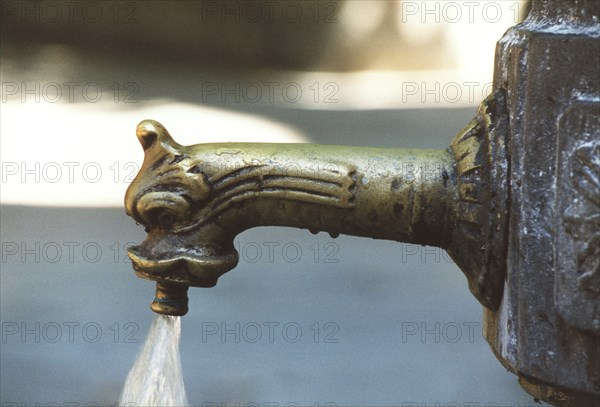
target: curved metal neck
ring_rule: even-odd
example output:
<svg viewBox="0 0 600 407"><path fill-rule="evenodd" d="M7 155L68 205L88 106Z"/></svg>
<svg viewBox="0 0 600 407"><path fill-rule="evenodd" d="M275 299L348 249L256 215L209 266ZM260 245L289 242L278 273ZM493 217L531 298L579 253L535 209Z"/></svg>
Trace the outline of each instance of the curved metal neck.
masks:
<svg viewBox="0 0 600 407"><path fill-rule="evenodd" d="M443 150L412 150L346 147L303 144L213 144L192 146L189 153L197 161L211 163L202 169L211 188L211 197L195 215L195 224L203 236L216 240L231 240L242 231L256 226L284 226L308 229L314 232L324 231L334 236L344 234L428 245L444 246L448 241L446 204L455 194L454 184L450 178L453 171L451 154Z"/></svg>
<svg viewBox="0 0 600 407"><path fill-rule="evenodd" d="M140 245L129 248L129 254L138 276L166 284L159 291L157 308L163 307L168 284L205 287L215 286L219 276L237 266L238 256L233 244L236 235L250 228L261 226L281 226L328 232L333 236L343 234L442 247L457 261L469 279L471 289L485 306L496 307L501 293L503 272L491 274L489 257L503 259L502 253L481 251L482 241L489 240L492 229L494 238L503 239L502 217L495 215L489 220L488 204L501 210L503 195L494 189L488 154L497 150L489 141L489 112L499 113L493 97L482 109L478 117L458 135L448 150L393 149L305 144L220 143L183 146L175 142L163 126L153 121L144 121L138 127L137 134L145 153L143 166L128 190L125 199L126 212L146 227L149 237ZM494 265L493 270L502 270L502 265Z"/></svg>
<svg viewBox="0 0 600 407"><path fill-rule="evenodd" d="M448 247L453 213L448 209L457 194L454 158L449 151L345 147L308 144L281 144L229 143L182 146L175 142L161 125L150 120L138 126L138 136L145 151L145 159L142 169L127 191L125 202L127 213L146 226L148 237L143 244L129 249L138 275L164 283L177 283L196 286L213 286L220 275L234 267L238 259L233 244L236 235L249 228L260 226L286 226L327 232L334 236L344 234L443 247Z"/></svg>

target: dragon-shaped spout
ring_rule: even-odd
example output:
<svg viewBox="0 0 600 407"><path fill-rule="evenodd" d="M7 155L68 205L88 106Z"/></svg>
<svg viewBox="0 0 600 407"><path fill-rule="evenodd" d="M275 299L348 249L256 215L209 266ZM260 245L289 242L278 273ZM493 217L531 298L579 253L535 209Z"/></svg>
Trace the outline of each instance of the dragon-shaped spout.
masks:
<svg viewBox="0 0 600 407"><path fill-rule="evenodd" d="M137 136L145 152L143 167L126 192L125 203L127 214L146 227L149 237L141 244L128 250L138 276L159 282L152 310L161 313L180 316L187 312L187 286L213 287L220 276L237 265L238 256L233 244L236 235L249 228L260 226L286 226L327 232L334 236L344 234L441 247L460 258L467 267L466 275L480 276L483 262L468 247L469 239L479 246L485 233L484 221L477 210L483 195L481 145L485 135L483 116L470 123L448 150L391 149L304 144L226 143L183 146L177 143L159 122L144 120L137 126ZM480 294L483 303L492 306L498 295L496 286L492 291L481 279L473 279L472 290ZM469 236L457 238L457 228L466 230Z"/></svg>

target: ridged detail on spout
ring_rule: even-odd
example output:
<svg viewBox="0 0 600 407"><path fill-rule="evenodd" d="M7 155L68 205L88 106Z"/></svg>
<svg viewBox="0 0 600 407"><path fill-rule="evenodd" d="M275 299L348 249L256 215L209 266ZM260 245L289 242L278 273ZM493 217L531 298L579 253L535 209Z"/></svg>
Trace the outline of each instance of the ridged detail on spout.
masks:
<svg viewBox="0 0 600 407"><path fill-rule="evenodd" d="M458 220L457 225L461 230L463 235L470 240L474 242L480 242L483 217L482 213L484 210L481 194L483 193L482 188L482 136L484 133L484 126L480 117L475 117L463 131L452 142L451 147L453 151L456 162L458 179Z"/></svg>
<svg viewBox="0 0 600 407"><path fill-rule="evenodd" d="M290 200L342 208L350 208L354 206L356 185L356 179L355 170L349 167L336 165L335 168L325 168L316 173L303 174L303 169L295 166L286 168L272 167L266 164L245 166L226 173L215 174L209 181L212 185L213 197L199 213L200 225L211 223L221 213L230 207L238 205L247 200L265 198Z"/></svg>
<svg viewBox="0 0 600 407"><path fill-rule="evenodd" d="M508 120L502 91L497 91L482 103L475 118L455 137L451 144L451 150L456 161L457 183L457 198L454 214L453 238L448 252L468 278L470 290L483 305L491 309L497 309L501 301L504 282L506 255L505 241L507 213L507 164L505 140L507 132Z"/></svg>

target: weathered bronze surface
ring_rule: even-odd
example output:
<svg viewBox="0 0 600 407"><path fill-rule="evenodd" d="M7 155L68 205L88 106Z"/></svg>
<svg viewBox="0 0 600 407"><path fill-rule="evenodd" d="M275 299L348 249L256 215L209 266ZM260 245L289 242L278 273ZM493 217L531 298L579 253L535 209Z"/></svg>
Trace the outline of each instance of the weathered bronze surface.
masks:
<svg viewBox="0 0 600 407"><path fill-rule="evenodd" d="M446 249L465 274L473 294L484 306L485 336L502 365L519 376L520 385L534 396L560 406L595 406L600 396L600 61L600 1L534 1L527 21L509 30L498 44L493 93L482 103L476 117L454 139L447 150L380 149L304 144L267 144L239 143L178 145L161 124L148 119L139 124L136 133L145 152L144 165L126 193L126 212L147 228L148 239L128 251L137 275L157 282L157 293L151 309L162 314L183 315L187 312L187 287L214 287L219 276L235 267L239 258L232 241L241 231L258 226L288 226L328 232L436 246Z"/></svg>
<svg viewBox="0 0 600 407"><path fill-rule="evenodd" d="M235 267L239 257L233 245L234 236L249 228L259 226L288 226L328 232L333 235L344 234L443 247L455 258L469 278L471 289L484 305L494 308L498 306L502 289L504 252L502 245L482 244L486 241L504 241L505 176L495 168L505 162L503 142L491 142L488 137L492 134L490 113L502 115L499 98L485 101L478 116L456 138L448 150L424 150L365 148L304 144L270 144L232 143L183 146L175 142L164 127L155 121L147 120L138 125L137 135L145 151L143 167L127 192L125 204L129 214L146 227L148 238L142 245L130 248L129 253L138 275L164 284L161 293L167 292L166 287L180 285L202 287L214 287L219 276ZM176 311L155 305L152 309L171 314ZM493 151L498 161L490 160L488 152Z"/></svg>

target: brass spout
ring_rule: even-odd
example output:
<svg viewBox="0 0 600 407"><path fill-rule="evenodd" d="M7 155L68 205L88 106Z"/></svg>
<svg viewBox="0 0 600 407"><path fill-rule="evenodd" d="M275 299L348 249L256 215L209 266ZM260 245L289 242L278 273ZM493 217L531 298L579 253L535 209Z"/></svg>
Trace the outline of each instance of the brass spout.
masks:
<svg viewBox="0 0 600 407"><path fill-rule="evenodd" d="M157 295L152 307L155 312L181 316L187 308L187 297L181 287L213 287L220 276L237 265L238 255L232 244L236 235L249 228L260 226L286 226L328 232L333 236L344 234L441 247L448 250L468 276L471 289L485 306L496 308L502 291L502 245L484 244L503 237L503 175L494 170L499 163L489 156L494 154L501 158L502 145L492 139L490 111L498 112L500 94L482 104L478 117L457 136L451 147L444 150L391 149L304 144L221 143L183 146L175 142L166 129L156 121L146 120L137 125L137 135L145 153L143 166L126 193L125 204L127 213L146 227L149 236L142 244L128 249L137 276L158 282ZM487 208L493 205L492 216Z"/></svg>
<svg viewBox="0 0 600 407"><path fill-rule="evenodd" d="M188 310L188 298L187 293L189 286L181 284L157 283L155 297L151 305L151 309L155 312L163 315L180 316L187 314Z"/></svg>

